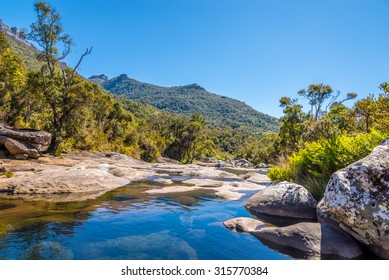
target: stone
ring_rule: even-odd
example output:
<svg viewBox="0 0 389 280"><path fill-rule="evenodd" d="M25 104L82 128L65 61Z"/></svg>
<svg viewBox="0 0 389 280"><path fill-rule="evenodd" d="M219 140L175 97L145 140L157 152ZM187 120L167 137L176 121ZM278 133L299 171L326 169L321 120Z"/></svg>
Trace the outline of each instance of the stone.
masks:
<svg viewBox="0 0 389 280"><path fill-rule="evenodd" d="M269 168L268 164L262 163L260 163L256 165L255 168L259 169L262 168Z"/></svg>
<svg viewBox="0 0 389 280"><path fill-rule="evenodd" d="M244 180L251 182L258 183L270 183L270 180L268 176L264 174L260 174L256 172L249 172L246 174L240 175L239 177Z"/></svg>
<svg viewBox="0 0 389 280"><path fill-rule="evenodd" d="M241 198L244 194L242 193L233 191L225 190L222 189L222 190L217 191L215 194L215 196L221 199L230 200L237 200Z"/></svg>
<svg viewBox="0 0 389 280"><path fill-rule="evenodd" d="M27 155L27 157L36 158L40 157L39 156L39 154L37 150L28 148L27 146L22 143L19 142L19 141L8 138L4 144L6 148L10 153L12 155L16 157L18 155ZM19 159L20 159L25 156L20 156Z"/></svg>
<svg viewBox="0 0 389 280"><path fill-rule="evenodd" d="M323 219L329 218L350 234L356 239L364 244L374 253L382 258L389 259L389 154L389 137L378 146L366 157L334 173L331 177L326 188L323 199L318 206L318 212L324 213Z"/></svg>
<svg viewBox="0 0 389 280"><path fill-rule="evenodd" d="M250 231L256 230L265 226L265 224L261 221L255 219L249 218L239 217L241 218L235 218L226 221L222 224L230 230L240 232L252 232Z"/></svg>
<svg viewBox="0 0 389 280"><path fill-rule="evenodd" d="M267 187L253 195L244 205L248 210L254 213L264 214L285 217L316 220L316 208L317 202L307 189L300 185L284 181Z"/></svg>
<svg viewBox="0 0 389 280"><path fill-rule="evenodd" d="M28 158L28 154L18 154L14 156L16 157L15 158L19 160L26 160Z"/></svg>
<svg viewBox="0 0 389 280"><path fill-rule="evenodd" d="M19 129L11 127L0 125L0 136L10 139L16 140L22 143L26 146L34 148L39 152L46 152L51 142L51 134L47 132L30 129ZM0 141L4 141L1 138Z"/></svg>
<svg viewBox="0 0 389 280"><path fill-rule="evenodd" d="M282 252L289 252L286 254L292 254L290 248L307 253L307 258L315 259L332 257L348 259L358 258L362 253L361 249L357 243L347 234L338 228L328 224L310 223L305 222L283 227L268 227L250 231L250 233L264 243Z"/></svg>
<svg viewBox="0 0 389 280"><path fill-rule="evenodd" d="M245 159L235 159L233 162L233 166L238 167L244 168L248 168L253 166L254 165L247 160Z"/></svg>

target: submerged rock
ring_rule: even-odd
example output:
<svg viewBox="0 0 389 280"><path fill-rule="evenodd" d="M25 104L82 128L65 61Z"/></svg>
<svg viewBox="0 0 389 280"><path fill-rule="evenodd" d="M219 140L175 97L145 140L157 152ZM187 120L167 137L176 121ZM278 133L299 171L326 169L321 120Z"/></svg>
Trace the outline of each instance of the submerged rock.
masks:
<svg viewBox="0 0 389 280"><path fill-rule="evenodd" d="M284 181L267 187L263 190L258 192L247 201L244 206L250 211L261 214L265 214L284 217L299 218L316 220L316 208L317 202L307 189L300 185Z"/></svg>
<svg viewBox="0 0 389 280"><path fill-rule="evenodd" d="M269 227L250 231L251 234L270 247L284 253L291 254L290 248L307 253L306 257L314 259L327 258L334 257L338 258L353 259L359 257L362 253L362 252L358 244L348 235L341 230L329 224L309 223L300 223L285 227Z"/></svg>
<svg viewBox="0 0 389 280"><path fill-rule="evenodd" d="M228 220L223 223L227 228L233 231L244 232L250 232L254 230L256 230L260 227L264 227L264 223L258 220L250 218L246 218L242 217L240 218L236 218Z"/></svg>
<svg viewBox="0 0 389 280"><path fill-rule="evenodd" d="M389 150L389 137L381 145L376 147L368 156L334 173L331 177L322 200L318 206L318 212L321 213L322 219L328 219L337 224L359 241L366 245L369 249L382 258L389 259Z"/></svg>

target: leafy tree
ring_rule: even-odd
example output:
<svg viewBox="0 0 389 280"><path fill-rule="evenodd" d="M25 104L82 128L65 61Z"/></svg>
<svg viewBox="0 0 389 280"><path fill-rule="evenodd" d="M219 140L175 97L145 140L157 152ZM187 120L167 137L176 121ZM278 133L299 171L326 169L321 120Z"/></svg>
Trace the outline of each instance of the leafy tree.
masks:
<svg viewBox="0 0 389 280"><path fill-rule="evenodd" d="M330 107L335 103L337 103L337 105L341 104L347 100L356 98L357 94L353 93L348 93L344 99L340 101L336 101L340 94L338 90L334 95L333 89L329 85L319 84L311 84L307 89L303 89L298 92L299 95L305 97L309 102L311 108L309 112L310 116L316 120L323 115L323 113L327 112ZM326 106L325 104L326 100L330 99Z"/></svg>
<svg viewBox="0 0 389 280"><path fill-rule="evenodd" d="M53 135L51 149L54 150L72 133L66 130L76 128L74 122L82 112L84 107L90 103L90 95L88 92L87 86L77 74L76 71L85 56L91 53L91 48L86 50L82 55L74 68L65 67L59 63L71 52L72 41L69 35L63 32L60 14L52 7L43 1L34 3L37 18L37 22L31 25L31 31L28 35L29 39L36 42L42 49L42 53L37 57L44 62L40 70L40 76L38 81L34 81L36 86L33 94L41 96L45 104L48 104L51 112L51 123L49 127ZM62 45L63 52L59 53L59 45Z"/></svg>
<svg viewBox="0 0 389 280"><path fill-rule="evenodd" d="M374 97L373 95L369 95L369 96L356 102L354 106L354 111L355 109L356 116L359 121L364 128L365 133L370 131L373 120L374 113L376 109L375 106Z"/></svg>
<svg viewBox="0 0 389 280"><path fill-rule="evenodd" d="M293 99L293 100L288 97L282 97L280 100L280 106L284 108L284 116L280 118L281 125L278 137L278 141L276 142L277 150L282 151L289 153L298 149L298 144L303 133L302 126L303 123L306 118L305 114L302 110L302 105L297 103L297 99Z"/></svg>
<svg viewBox="0 0 389 280"><path fill-rule="evenodd" d="M12 120L13 106L15 99L15 95L19 93L23 86L25 82L25 76L26 70L24 65L22 61L14 52L10 50L8 40L4 34L0 31L0 122L9 122L12 124L13 118Z"/></svg>
<svg viewBox="0 0 389 280"><path fill-rule="evenodd" d="M201 155L205 152L212 152L213 143L207 136L204 132L204 123L205 119L199 114L195 114L188 120L184 117L178 118L173 121L170 126L171 135L170 144L166 149L165 153L166 155L183 163L191 163L196 158Z"/></svg>

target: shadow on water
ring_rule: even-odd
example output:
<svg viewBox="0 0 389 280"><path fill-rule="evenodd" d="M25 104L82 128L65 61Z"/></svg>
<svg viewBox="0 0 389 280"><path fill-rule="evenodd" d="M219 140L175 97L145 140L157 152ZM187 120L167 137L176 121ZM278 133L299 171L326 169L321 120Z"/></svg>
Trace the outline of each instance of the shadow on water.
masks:
<svg viewBox="0 0 389 280"><path fill-rule="evenodd" d="M284 217L280 217L263 214L247 210L251 215L254 218L262 221L268 226L272 226L281 227L288 226L302 222L314 222L317 220L311 220L294 218Z"/></svg>

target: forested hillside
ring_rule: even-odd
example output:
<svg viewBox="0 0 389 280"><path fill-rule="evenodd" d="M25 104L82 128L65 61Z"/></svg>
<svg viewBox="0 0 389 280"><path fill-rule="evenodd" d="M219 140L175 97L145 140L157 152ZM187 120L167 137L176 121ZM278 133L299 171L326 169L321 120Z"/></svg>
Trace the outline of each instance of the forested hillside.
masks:
<svg viewBox="0 0 389 280"><path fill-rule="evenodd" d="M251 134L257 134L268 131L277 131L279 127L278 119L262 113L255 110L241 101L211 93L202 87L196 84L187 85L185 86L163 87L134 80L124 74L114 78L107 80L102 79L103 75L97 76L92 76L90 79L101 83L104 88L113 93L119 95L135 100L150 104L160 109L168 112L190 116L195 113L199 113L207 119L214 127L232 129Z"/></svg>

